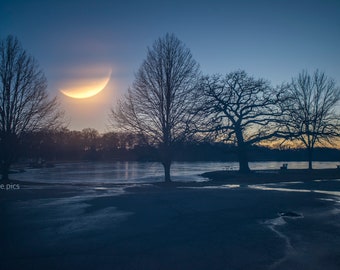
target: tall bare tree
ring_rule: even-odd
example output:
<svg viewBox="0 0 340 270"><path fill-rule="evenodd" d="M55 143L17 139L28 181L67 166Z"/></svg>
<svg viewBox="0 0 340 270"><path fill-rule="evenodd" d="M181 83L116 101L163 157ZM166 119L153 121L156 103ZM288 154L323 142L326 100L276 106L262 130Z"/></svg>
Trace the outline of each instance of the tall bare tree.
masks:
<svg viewBox="0 0 340 270"><path fill-rule="evenodd" d="M201 88L201 112L206 115L206 119L205 128L201 131L214 131L218 140L235 142L238 148L239 160L239 171L246 172L250 171L248 161L247 150L250 145L266 140L278 134L275 126L276 118L281 115L278 104L284 88L273 89L267 81L260 79L255 79L251 76L247 75L245 71L238 71L227 74L223 78L221 75L207 76L202 79Z"/></svg>
<svg viewBox="0 0 340 270"><path fill-rule="evenodd" d="M173 34L167 34L162 38L160 38L154 42L152 48L148 48L146 60L142 64L135 76L135 80L132 87L128 91L124 100L120 101L116 110L112 110L112 119L114 123L124 130L142 135L148 143L153 144L158 146L161 161L164 167L165 181L171 181L170 174L170 169L172 161L172 151L174 143L184 140L193 133L194 120L195 116L191 113L195 104L196 95L195 91L197 84L199 72L199 66L193 58L189 49Z"/></svg>
<svg viewBox="0 0 340 270"><path fill-rule="evenodd" d="M50 129L61 125L61 114L58 108L58 104L56 99L49 99L46 89L47 85L46 79L43 73L39 68L37 63L22 47L17 38L9 36L5 39L0 41L0 147L1 169L2 179L8 179L8 175L10 167L16 157L18 146L22 135L26 132L35 131L46 128Z"/></svg>
<svg viewBox="0 0 340 270"><path fill-rule="evenodd" d="M340 100L340 88L336 86L335 81L331 78L327 77L324 72L316 70L312 75L303 70L296 78L293 78L289 88L286 93L288 98L284 105L283 109L287 112L284 119L286 130L292 140L299 140L306 147L308 154L309 169L312 169L313 149L317 143L322 144L326 143L331 144L333 139L339 138L340 132L340 115L337 106Z"/></svg>

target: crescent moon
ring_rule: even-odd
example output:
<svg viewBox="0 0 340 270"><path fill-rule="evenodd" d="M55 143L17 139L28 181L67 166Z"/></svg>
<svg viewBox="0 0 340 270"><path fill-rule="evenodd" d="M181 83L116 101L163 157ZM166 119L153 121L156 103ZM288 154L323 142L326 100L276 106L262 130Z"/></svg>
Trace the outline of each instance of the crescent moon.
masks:
<svg viewBox="0 0 340 270"><path fill-rule="evenodd" d="M66 96L77 99L83 99L92 97L98 94L106 87L110 80L112 69L111 71L110 69L109 74L106 78L98 80L94 80L90 82L82 82L78 83L78 86L69 88L67 89L61 89L60 92Z"/></svg>

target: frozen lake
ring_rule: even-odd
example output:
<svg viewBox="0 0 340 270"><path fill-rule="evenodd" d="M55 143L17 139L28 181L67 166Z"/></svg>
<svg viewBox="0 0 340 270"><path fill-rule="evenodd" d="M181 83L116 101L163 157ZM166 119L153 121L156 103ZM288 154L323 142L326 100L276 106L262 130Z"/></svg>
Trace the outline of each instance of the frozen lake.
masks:
<svg viewBox="0 0 340 270"><path fill-rule="evenodd" d="M20 190L2 193L0 215L4 217L0 229L5 233L2 242L4 248L0 255L0 269L27 269L27 265L33 265L35 269L50 269L57 265L62 269L145 269L216 269L244 269L265 270L302 269L339 269L340 261L340 180L318 180L303 182L278 182L248 185L213 185L209 182L199 185L193 183L175 188L144 184L163 180L163 170L160 163L124 162L100 163L83 162L56 164L55 168L29 169L24 173L13 175L14 179L41 182L60 183L55 185L30 185ZM172 167L173 180L180 181L205 180L198 174L215 170L238 170L238 163L214 162L177 162ZM253 170L278 169L284 162L258 162L249 164ZM335 168L338 162L314 162L314 168ZM288 162L288 168L307 168L307 162ZM139 190L125 192L125 188L131 186L144 186ZM99 183L132 183L127 185L106 186ZM61 183L87 183L95 185L63 185Z"/></svg>
<svg viewBox="0 0 340 270"><path fill-rule="evenodd" d="M68 163L56 164L54 168L28 169L23 173L17 174L13 177L18 180L41 182L58 183L139 183L163 181L163 168L160 163L152 162L113 162L109 163L99 162L80 162L76 163ZM204 181L199 175L205 172L220 170L238 170L238 162L174 162L171 171L173 181ZM282 163L288 163L288 169L303 169L308 167L308 162L284 162L251 162L249 167L253 170L279 169ZM331 168L335 168L340 162L313 162L314 169Z"/></svg>

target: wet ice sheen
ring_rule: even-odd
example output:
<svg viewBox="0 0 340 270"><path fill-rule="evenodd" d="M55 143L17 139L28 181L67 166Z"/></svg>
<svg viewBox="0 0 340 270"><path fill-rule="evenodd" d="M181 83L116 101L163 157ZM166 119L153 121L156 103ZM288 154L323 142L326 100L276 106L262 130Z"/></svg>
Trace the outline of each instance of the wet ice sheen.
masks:
<svg viewBox="0 0 340 270"><path fill-rule="evenodd" d="M276 187L265 185L249 185L247 186L251 189L255 189L269 191L273 191L292 192L296 192L309 193L311 192L325 194L327 195L340 196L340 192L338 191L319 190L311 189L298 189L286 188Z"/></svg>
<svg viewBox="0 0 340 270"><path fill-rule="evenodd" d="M81 233L103 229L107 226L112 226L112 224L118 224L132 214L131 212L122 211L112 206L107 207L100 209L93 209L89 210L92 205L89 203L92 199L102 197L109 196L107 194L92 192L88 192L82 195L63 198L39 199L15 202L12 206L20 215L20 217L27 216L31 216L40 217L31 221L25 221L28 222L33 223L44 228L41 232L43 234L47 237L52 235L57 240L67 236L65 235Z"/></svg>
<svg viewBox="0 0 340 270"><path fill-rule="evenodd" d="M163 181L164 177L163 169L161 164L156 162L78 162L76 163L68 163L56 164L55 168L28 169L23 173L16 174L16 180L55 183L134 183L157 182ZM174 181L204 181L200 174L211 171L225 170L231 168L238 170L238 163L234 162L174 162L171 168L171 173ZM250 162L250 168L253 170L279 169L283 162ZM336 168L337 162L314 162L315 168ZM307 168L307 162L288 162L288 166L293 169L298 168Z"/></svg>

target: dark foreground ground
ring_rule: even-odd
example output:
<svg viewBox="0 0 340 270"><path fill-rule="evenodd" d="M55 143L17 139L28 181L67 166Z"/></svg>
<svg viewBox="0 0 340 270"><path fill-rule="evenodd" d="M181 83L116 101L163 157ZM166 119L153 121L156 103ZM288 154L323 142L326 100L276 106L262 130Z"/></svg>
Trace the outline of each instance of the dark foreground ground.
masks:
<svg viewBox="0 0 340 270"><path fill-rule="evenodd" d="M228 186L224 184L238 183L236 179L221 180L200 184L172 185L147 185L125 189L125 193L121 194L123 186L76 186L54 185L26 185L12 180L12 184L20 184L20 189L0 190L0 238L0 270L19 269L161 269L210 269L340 269L340 198L336 192L326 194L318 191L340 191L340 182L335 180L327 181L307 181L300 183L265 185L265 187L278 187L305 191L298 192L252 189L244 178L241 187Z"/></svg>

